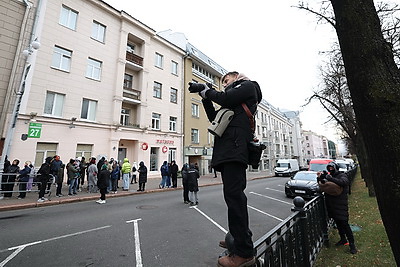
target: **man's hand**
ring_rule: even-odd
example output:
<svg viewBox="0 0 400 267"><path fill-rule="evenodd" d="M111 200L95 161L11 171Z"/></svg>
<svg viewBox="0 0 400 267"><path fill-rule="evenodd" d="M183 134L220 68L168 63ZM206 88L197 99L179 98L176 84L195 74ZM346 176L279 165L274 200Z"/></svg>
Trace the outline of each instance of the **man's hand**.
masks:
<svg viewBox="0 0 400 267"><path fill-rule="evenodd" d="M197 93L203 91L207 86L205 84L189 82L189 87L188 89L190 93Z"/></svg>

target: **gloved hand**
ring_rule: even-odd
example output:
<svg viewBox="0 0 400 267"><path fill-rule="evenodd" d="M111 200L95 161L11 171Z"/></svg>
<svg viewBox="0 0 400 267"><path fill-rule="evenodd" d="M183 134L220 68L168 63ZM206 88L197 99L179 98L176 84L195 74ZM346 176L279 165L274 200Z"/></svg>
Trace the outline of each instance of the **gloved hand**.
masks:
<svg viewBox="0 0 400 267"><path fill-rule="evenodd" d="M206 85L201 83L197 83L189 82L189 87L188 89L190 93L197 93L203 91L207 87Z"/></svg>

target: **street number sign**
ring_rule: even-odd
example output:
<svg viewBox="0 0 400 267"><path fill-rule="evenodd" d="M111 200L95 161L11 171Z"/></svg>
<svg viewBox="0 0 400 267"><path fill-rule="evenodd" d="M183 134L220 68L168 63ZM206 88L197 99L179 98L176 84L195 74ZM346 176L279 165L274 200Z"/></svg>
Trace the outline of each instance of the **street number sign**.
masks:
<svg viewBox="0 0 400 267"><path fill-rule="evenodd" d="M31 138L40 138L41 135L42 125L41 123L30 123L29 126L28 133L28 137Z"/></svg>

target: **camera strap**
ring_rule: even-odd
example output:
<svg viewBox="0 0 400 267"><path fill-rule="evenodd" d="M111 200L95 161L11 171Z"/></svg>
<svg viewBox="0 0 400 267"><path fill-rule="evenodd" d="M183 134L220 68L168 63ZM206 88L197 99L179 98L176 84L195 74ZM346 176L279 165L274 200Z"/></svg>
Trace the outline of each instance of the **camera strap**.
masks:
<svg viewBox="0 0 400 267"><path fill-rule="evenodd" d="M241 104L248 117L250 121L250 126L253 133L255 132L255 124L253 115L246 104L244 103Z"/></svg>

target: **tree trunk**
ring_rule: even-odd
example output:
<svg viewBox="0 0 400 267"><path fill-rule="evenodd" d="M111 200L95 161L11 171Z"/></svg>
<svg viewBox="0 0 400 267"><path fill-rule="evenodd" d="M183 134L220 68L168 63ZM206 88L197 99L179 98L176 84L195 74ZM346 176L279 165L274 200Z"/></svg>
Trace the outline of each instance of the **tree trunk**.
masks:
<svg viewBox="0 0 400 267"><path fill-rule="evenodd" d="M368 187L368 192L370 197L374 197L376 196L375 191L373 185L372 175L369 166L367 159L367 156L364 142L363 141L360 133L358 133L355 138L356 150L356 154L360 165L360 169L361 175L365 182L367 187Z"/></svg>
<svg viewBox="0 0 400 267"><path fill-rule="evenodd" d="M372 0L331 0L336 19L336 29L344 61L348 83L352 98L357 121L365 144L368 165L371 171L377 200L382 218L391 246L396 262L400 267L400 228L397 224L400 220L400 165L400 73L394 61L393 54L390 47L385 41L381 32L379 20Z"/></svg>

